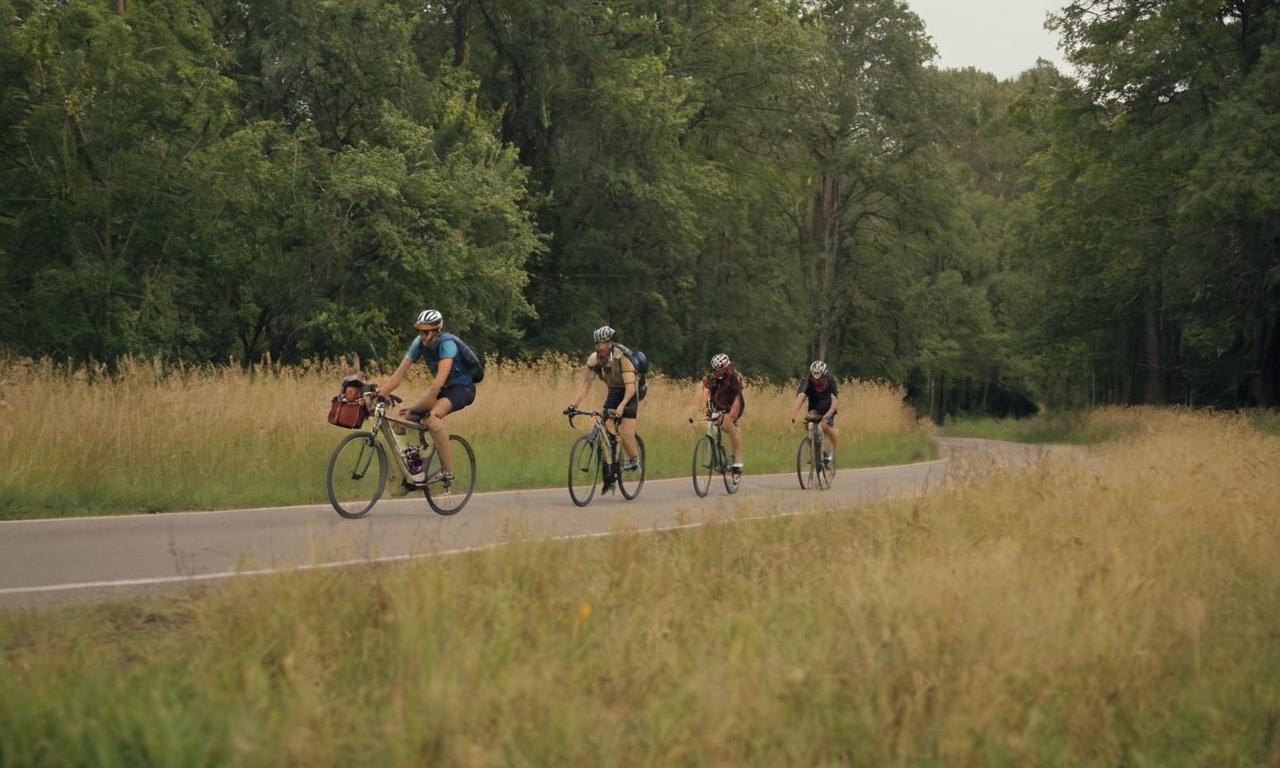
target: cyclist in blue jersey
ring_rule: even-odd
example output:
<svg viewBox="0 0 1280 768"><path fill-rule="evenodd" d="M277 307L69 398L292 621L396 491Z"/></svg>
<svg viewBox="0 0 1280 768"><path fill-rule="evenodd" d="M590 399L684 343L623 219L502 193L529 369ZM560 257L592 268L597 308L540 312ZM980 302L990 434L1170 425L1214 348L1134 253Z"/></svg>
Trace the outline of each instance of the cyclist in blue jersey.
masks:
<svg viewBox="0 0 1280 768"><path fill-rule="evenodd" d="M419 484L444 479L452 479L453 459L449 436L444 423L445 416L463 409L475 400L476 388L460 354L459 344L451 338L442 338L443 317L439 310L427 309L418 315L415 325L419 335L413 341L400 364L381 390L381 394L389 395L402 383L412 364L422 360L434 376L426 394L400 411L416 422L426 418L426 425L441 461L441 469L431 477L419 476L410 479Z"/></svg>

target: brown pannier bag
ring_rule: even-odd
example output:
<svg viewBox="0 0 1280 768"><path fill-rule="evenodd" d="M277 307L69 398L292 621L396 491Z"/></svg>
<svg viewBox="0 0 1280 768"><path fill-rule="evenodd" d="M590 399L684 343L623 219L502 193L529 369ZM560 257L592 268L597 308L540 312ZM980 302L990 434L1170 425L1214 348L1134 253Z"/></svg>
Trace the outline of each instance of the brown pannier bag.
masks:
<svg viewBox="0 0 1280 768"><path fill-rule="evenodd" d="M334 425L350 429L359 429L370 414L363 398L358 396L354 398L348 398L349 388L353 388L350 393L355 394L363 384L357 379L350 379L343 382L340 394L333 397L328 417L328 423Z"/></svg>

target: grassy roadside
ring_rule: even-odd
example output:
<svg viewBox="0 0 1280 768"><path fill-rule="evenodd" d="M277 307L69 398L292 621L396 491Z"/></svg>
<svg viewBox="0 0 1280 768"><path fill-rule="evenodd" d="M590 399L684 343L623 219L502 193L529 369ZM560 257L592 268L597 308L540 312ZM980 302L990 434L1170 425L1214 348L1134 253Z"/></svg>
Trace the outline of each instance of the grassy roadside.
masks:
<svg viewBox="0 0 1280 768"><path fill-rule="evenodd" d="M1252 419L1253 426L1260 431L1267 434L1275 436L1280 436L1280 410L1272 410L1268 411L1260 411L1254 414Z"/></svg>
<svg viewBox="0 0 1280 768"><path fill-rule="evenodd" d="M1197 412L1187 409L1138 406L1132 407L1110 406L1089 411L1071 411L1047 414L1023 419L995 419L988 417L962 417L950 420L941 428L937 429L937 434L950 437L969 437L1030 443L1051 443L1085 445L1096 445L1121 439L1139 432L1157 414L1169 412ZM1280 436L1280 410L1246 410L1238 413L1246 422L1264 434Z"/></svg>
<svg viewBox="0 0 1280 768"><path fill-rule="evenodd" d="M325 502L324 477L330 452L345 432L324 423L330 400L344 371L333 364L301 366L252 377L235 368L169 369L138 362L126 364L116 377L90 382L83 370L70 375L46 363L12 363L0 368L0 386L10 418L0 423L0 443L15 447L0 457L0 519L281 505ZM450 430L467 437L477 452L479 490L562 486L573 432L560 412L576 392L581 363L550 359L531 365L493 364L473 406L449 418ZM936 447L902 402L902 391L881 383L846 382L840 424L843 440L839 457L842 467L903 463L935 457ZM641 412L640 433L647 443L649 478L687 475L697 431L686 421L698 391L695 383L654 378ZM751 385L743 428L748 472L781 472L793 468L800 429L786 420L793 394L775 386ZM40 407L11 400L19 393L41 392ZM406 395L422 391L428 382L423 374L401 388ZM597 406L605 394L598 383L586 402Z"/></svg>
<svg viewBox="0 0 1280 768"><path fill-rule="evenodd" d="M938 435L951 437L969 437L1030 443L1051 443L1085 445L1095 445L1116 440L1134 433L1139 427L1145 408L1106 407L1090 411L1072 411L1040 415L1022 419L997 419L989 417L962 417L949 420L945 425L937 430Z"/></svg>
<svg viewBox="0 0 1280 768"><path fill-rule="evenodd" d="M1002 764L1263 765L1280 761L1280 644L1280 526L1276 525L1280 444L1238 419L1149 414L1140 433L1121 445L1100 447L1098 461L1047 465L925 498L856 511L579 542L529 542L493 551L412 564L247 580L179 601L0 615L0 748L0 764L605 764Z"/></svg>

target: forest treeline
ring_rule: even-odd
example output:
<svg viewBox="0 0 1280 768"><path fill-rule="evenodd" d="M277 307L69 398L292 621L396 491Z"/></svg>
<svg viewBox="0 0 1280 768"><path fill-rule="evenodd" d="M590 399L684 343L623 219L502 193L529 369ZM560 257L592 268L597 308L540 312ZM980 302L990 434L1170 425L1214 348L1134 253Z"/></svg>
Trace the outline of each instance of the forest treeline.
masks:
<svg viewBox="0 0 1280 768"><path fill-rule="evenodd" d="M347 355L393 361L404 349L414 311L432 305L480 350L509 356L586 349L592 328L608 322L667 373L699 372L713 352L727 351L748 374L788 378L813 356L827 359L838 374L895 380L936 417L959 411L1023 413L1041 404L1146 403L1273 405L1280 401L1280 0L1081 0L1051 17L1079 74L1069 77L1043 61L1011 81L973 70L937 70L928 31L902 0L556 0L128 0L0 0L0 350L15 355L110 362L126 355L245 364Z"/></svg>

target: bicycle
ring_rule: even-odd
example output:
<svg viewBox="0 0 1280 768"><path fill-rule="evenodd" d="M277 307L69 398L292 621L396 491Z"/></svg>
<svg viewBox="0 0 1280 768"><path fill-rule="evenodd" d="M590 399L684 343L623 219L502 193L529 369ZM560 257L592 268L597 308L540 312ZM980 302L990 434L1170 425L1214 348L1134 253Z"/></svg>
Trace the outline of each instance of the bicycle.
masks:
<svg viewBox="0 0 1280 768"><path fill-rule="evenodd" d="M575 440L570 451L568 473L568 488L571 499L576 506L583 507L590 503L603 474L602 495L609 492L616 486L627 501L637 497L645 481L646 454L643 441L638 434L636 439L639 455L640 469L629 473L621 469L622 453L618 436L605 427L605 414L600 411L585 411L577 409L566 409L565 413L572 428L575 416L590 416L594 422L590 431ZM616 426L621 418L613 417Z"/></svg>
<svg viewBox="0 0 1280 768"><path fill-rule="evenodd" d="M367 514L384 492L388 477L389 463L384 443L391 445L402 475L401 481L406 490L422 490L429 505L439 515L448 516L458 513L471 497L475 489L476 463L474 452L468 442L458 435L450 435L454 457L453 478L432 478L440 468L439 456L422 423L397 418L387 413L387 406L404 402L396 396L384 397L378 395L374 385L365 388L364 396L375 422L369 430L353 431L341 440L332 453L328 466L326 482L330 502L339 515L348 519L357 519ZM429 480L421 484L413 484L407 479L424 469ZM412 434L403 445L396 437L396 429Z"/></svg>
<svg viewBox="0 0 1280 768"><path fill-rule="evenodd" d="M730 467L729 455L723 444L720 420L727 417L725 413L708 408L705 416L706 422L706 434L698 438L694 448L692 466L692 479L695 492L699 497L705 497L709 491L712 477L715 472L720 472L727 493L734 494L738 489L741 479L741 469ZM693 424L695 419L690 418L688 423Z"/></svg>
<svg viewBox="0 0 1280 768"><path fill-rule="evenodd" d="M802 489L813 487L823 490L829 489L836 473L834 460L823 455L824 436L821 427L822 416L806 415L805 419L808 424L807 433L799 443L796 462L798 480Z"/></svg>

